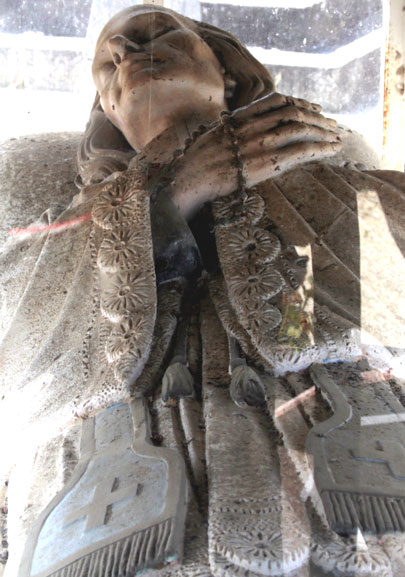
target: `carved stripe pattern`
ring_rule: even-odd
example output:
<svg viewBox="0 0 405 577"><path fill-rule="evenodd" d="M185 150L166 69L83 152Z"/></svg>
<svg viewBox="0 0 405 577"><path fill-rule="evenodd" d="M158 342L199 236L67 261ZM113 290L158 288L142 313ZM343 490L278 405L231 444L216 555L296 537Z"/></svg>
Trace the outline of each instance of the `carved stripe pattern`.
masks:
<svg viewBox="0 0 405 577"><path fill-rule="evenodd" d="M108 577L115 575L122 577L132 577L139 572L152 566L149 564L153 561L153 566L158 566L170 562L170 550L171 538L174 526L173 520L169 519L159 524L99 549L83 557L50 575L50 577Z"/></svg>
<svg viewBox="0 0 405 577"><path fill-rule="evenodd" d="M383 533L389 531L405 531L405 499L391 497L348 493L337 491L323 491L322 496L324 504L331 516L333 529L339 532L352 532L354 527L358 526L364 531L376 533Z"/></svg>

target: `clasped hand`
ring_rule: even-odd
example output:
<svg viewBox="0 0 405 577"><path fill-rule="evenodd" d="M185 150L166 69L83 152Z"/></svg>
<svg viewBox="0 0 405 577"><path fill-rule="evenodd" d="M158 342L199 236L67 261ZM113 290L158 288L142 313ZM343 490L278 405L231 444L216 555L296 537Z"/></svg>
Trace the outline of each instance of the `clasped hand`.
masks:
<svg viewBox="0 0 405 577"><path fill-rule="evenodd" d="M232 114L233 131L241 154L244 174L248 188L268 179L301 163L325 158L333 155L341 149L341 143L336 130L337 126L334 120L326 118L320 113L322 107L304 100L273 93L244 107L235 110ZM220 196L226 196L238 187L238 171L236 167L232 145L220 121L216 122L188 148L176 167L176 177L173 187L173 200L185 217L189 218L206 202Z"/></svg>

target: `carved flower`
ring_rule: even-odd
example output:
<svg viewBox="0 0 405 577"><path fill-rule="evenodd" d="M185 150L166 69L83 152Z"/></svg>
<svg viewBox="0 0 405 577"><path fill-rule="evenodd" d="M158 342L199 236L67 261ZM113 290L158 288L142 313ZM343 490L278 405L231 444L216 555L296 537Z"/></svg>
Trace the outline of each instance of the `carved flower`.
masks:
<svg viewBox="0 0 405 577"><path fill-rule="evenodd" d="M235 298L240 299L247 299L250 297L257 297L264 300L269 299L273 297L280 292L284 283L283 279L277 270L270 266L250 265L240 269L234 277L229 280L229 287L231 295Z"/></svg>
<svg viewBox="0 0 405 577"><path fill-rule="evenodd" d="M231 194L224 197L220 197L216 199L212 202L212 205L216 222L220 223L232 221L241 217L243 213L243 202L240 194L237 190Z"/></svg>
<svg viewBox="0 0 405 577"><path fill-rule="evenodd" d="M280 526L281 519L277 519L277 515L272 519L259 519L255 517L249 518L237 523L227 524L223 531L215 536L216 549L222 556L236 565L258 574L265 575L272 575L291 571L300 567L309 555L309 539L306 533L298 530L296 522L282 530Z"/></svg>
<svg viewBox="0 0 405 577"><path fill-rule="evenodd" d="M148 304L151 288L150 279L141 271L116 274L110 286L102 293L101 308L103 314L113 322L119 322L123 317L140 310Z"/></svg>
<svg viewBox="0 0 405 577"><path fill-rule="evenodd" d="M249 330L258 331L268 334L275 328L281 324L282 316L280 312L277 308L265 301L255 299L254 301L247 301L245 304Z"/></svg>
<svg viewBox="0 0 405 577"><path fill-rule="evenodd" d="M250 263L260 263L269 262L275 259L280 252L281 246L279 239L274 235L262 229L255 227L247 227L245 228L235 228L229 236L228 245L228 249L236 260L248 261Z"/></svg>
<svg viewBox="0 0 405 577"><path fill-rule="evenodd" d="M354 538L346 539L342 538L331 543L328 543L323 546L317 544L313 549L312 554L312 558L315 564L326 570L332 570L336 569L344 575L348 574L363 575L369 577L374 576L383 577L387 577L391 576L391 564L387 555L380 545L369 543L357 548Z"/></svg>
<svg viewBox="0 0 405 577"><path fill-rule="evenodd" d="M92 216L94 221L101 227L105 229L112 229L115 224L131 219L138 205L135 194L139 193L139 189L131 181L123 178L117 178L116 180L106 185L106 189L98 198L93 205Z"/></svg>
<svg viewBox="0 0 405 577"><path fill-rule="evenodd" d="M131 349L137 357L141 356L139 348L142 344L142 338L147 330L148 328L147 323L148 311L143 311L138 318L129 318L119 323L114 328L106 344L106 351L107 359L110 363L115 361L128 351Z"/></svg>
<svg viewBox="0 0 405 577"><path fill-rule="evenodd" d="M113 272L120 269L125 269L134 268L138 261L138 255L144 248L142 240L138 233L130 230L120 229L117 231L106 233L99 250L97 262L99 267L103 270L109 272Z"/></svg>
<svg viewBox="0 0 405 577"><path fill-rule="evenodd" d="M256 194L250 194L244 201L243 205L245 214L247 218L250 222L255 223L262 218L264 210L265 203L262 197Z"/></svg>
<svg viewBox="0 0 405 577"><path fill-rule="evenodd" d="M238 220L247 220L252 223L255 223L262 218L265 205L263 198L256 194L251 194L244 198L239 191L236 191L229 195L215 199L212 204L214 211L216 222L221 224Z"/></svg>

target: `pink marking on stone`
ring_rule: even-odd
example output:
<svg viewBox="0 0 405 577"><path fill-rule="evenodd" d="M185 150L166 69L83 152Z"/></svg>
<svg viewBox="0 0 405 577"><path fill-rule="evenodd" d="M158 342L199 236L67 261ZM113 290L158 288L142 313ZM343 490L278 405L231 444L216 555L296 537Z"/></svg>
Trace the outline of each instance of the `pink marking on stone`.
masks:
<svg viewBox="0 0 405 577"><path fill-rule="evenodd" d="M24 228L15 228L9 229L8 234L12 236L15 236L23 234L34 234L49 231L61 231L72 227L84 221L89 221L92 217L91 213L88 213L79 217L66 221L43 226L36 226Z"/></svg>
<svg viewBox="0 0 405 577"><path fill-rule="evenodd" d="M371 369L373 370L363 371L361 374L362 380L366 383L370 384L385 381L389 381L392 376L388 373L382 373L375 369Z"/></svg>
<svg viewBox="0 0 405 577"><path fill-rule="evenodd" d="M312 386L295 397L279 406L274 413L274 418L278 418L293 408L304 403L308 399L312 397L316 394L316 387Z"/></svg>

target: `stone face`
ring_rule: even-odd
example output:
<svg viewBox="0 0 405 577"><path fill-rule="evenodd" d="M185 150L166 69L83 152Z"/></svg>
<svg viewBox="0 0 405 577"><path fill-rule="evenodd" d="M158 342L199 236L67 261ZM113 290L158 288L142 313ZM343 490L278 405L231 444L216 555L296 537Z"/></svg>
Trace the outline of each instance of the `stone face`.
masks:
<svg viewBox="0 0 405 577"><path fill-rule="evenodd" d="M137 4L142 4L142 0L112 0L92 0L91 4L91 8L87 31L87 38L89 46L93 50L99 34L106 22L118 12L124 9ZM165 7L176 11L188 17L198 20L200 20L200 4L199 0L166 0L164 3Z"/></svg>
<svg viewBox="0 0 405 577"><path fill-rule="evenodd" d="M316 62L307 66L299 65L293 59L284 66L284 50L310 56L325 55L382 29L382 0L363 0L356 2L345 0L318 2L307 8L289 8L273 7L241 6L208 2L173 0L165 2L166 6L194 19L201 19L236 34L246 45L269 49L275 48L281 51L281 59L268 66L277 83L277 90L286 94L296 94L311 101L320 102L327 113L343 115L358 114L356 127L374 141L374 146L379 148L382 135L378 125L382 115L381 72L383 41L371 40L370 51L349 63L333 69L317 68ZM15 3L8 0L2 0L3 30L8 33L34 32L46 35L51 45L53 36L68 36L72 40L83 39L83 47L71 46L62 51L56 46L49 50L34 49L23 44L19 50L6 46L0 48L1 75L0 86L15 86L40 90L56 90L71 91L83 86L83 78L90 74L89 66L98 34L107 20L119 10L141 2L133 0L87 0L79 5L76 0L52 2L32 2L29 6L21 0ZM363 117L366 111L370 111L370 121ZM350 120L340 120L350 125Z"/></svg>
<svg viewBox="0 0 405 577"><path fill-rule="evenodd" d="M130 576L139 571L179 560L182 553L184 529L186 491L183 464L178 455L170 449L152 447L150 442L144 401L140 399L129 404L123 404L110 408L83 422L80 462L68 484L44 512L28 541L19 576L65 575L65 568L69 566L76 576L93 574L110 576L117 570L123 576Z"/></svg>

